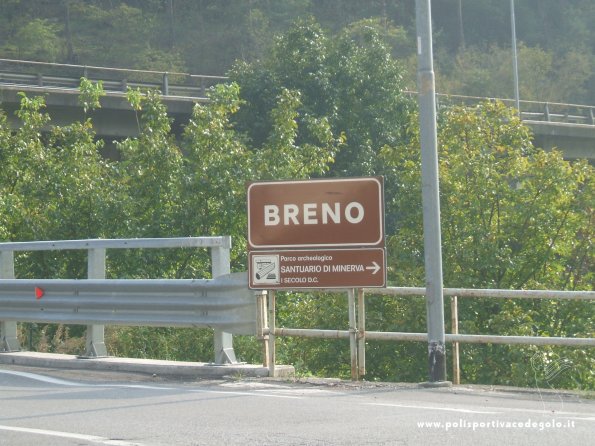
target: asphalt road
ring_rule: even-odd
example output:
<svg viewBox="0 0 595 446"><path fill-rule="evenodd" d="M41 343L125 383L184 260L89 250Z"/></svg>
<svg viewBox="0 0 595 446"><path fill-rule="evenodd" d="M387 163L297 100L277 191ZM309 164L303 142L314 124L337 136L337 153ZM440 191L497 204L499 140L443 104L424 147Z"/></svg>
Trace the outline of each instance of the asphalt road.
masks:
<svg viewBox="0 0 595 446"><path fill-rule="evenodd" d="M186 381L136 374L70 371L0 365L0 445L37 446L111 445L118 446L189 445L499 445L507 444L530 445L591 444L595 430L595 400L580 395L549 391L521 391L464 386L428 389L412 384L361 384L331 380L285 381L277 379L242 379Z"/></svg>

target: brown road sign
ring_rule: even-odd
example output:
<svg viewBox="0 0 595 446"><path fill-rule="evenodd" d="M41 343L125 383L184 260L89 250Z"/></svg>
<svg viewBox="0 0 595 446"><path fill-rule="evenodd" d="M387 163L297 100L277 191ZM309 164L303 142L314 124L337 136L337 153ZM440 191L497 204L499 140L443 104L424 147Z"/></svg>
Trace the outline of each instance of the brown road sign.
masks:
<svg viewBox="0 0 595 446"><path fill-rule="evenodd" d="M266 249L325 248L384 247L384 203L382 178L367 177L363 178L329 179L294 181L255 182L248 185L248 238L249 250Z"/></svg>
<svg viewBox="0 0 595 446"><path fill-rule="evenodd" d="M385 250L381 248L362 248L354 249L255 251L249 252L249 286L253 289L288 289L311 288L347 288L384 287L386 282Z"/></svg>

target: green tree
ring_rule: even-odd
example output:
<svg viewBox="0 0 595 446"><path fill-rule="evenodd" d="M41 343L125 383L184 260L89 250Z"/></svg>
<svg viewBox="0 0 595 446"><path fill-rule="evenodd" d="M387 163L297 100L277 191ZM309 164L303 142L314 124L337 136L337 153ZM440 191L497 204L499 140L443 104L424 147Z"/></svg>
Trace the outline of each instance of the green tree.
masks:
<svg viewBox="0 0 595 446"><path fill-rule="evenodd" d="M442 163L441 172L443 203L443 229L445 240L445 257L451 276L445 276L445 282L469 285L502 288L565 288L569 283L565 274L570 251L582 242L575 236L583 230L584 242L592 238L592 232L584 234L584 229L589 227L589 217L582 205L593 199L592 168L585 162L570 163L563 161L560 152L547 152L532 147L529 130L523 126L512 110L499 103L486 103L471 111L454 108L448 112L440 133Z"/></svg>
<svg viewBox="0 0 595 446"><path fill-rule="evenodd" d="M142 97L140 120L140 136L126 139L116 145L121 155L120 171L123 175L122 182L125 186L128 199L124 207L129 225L123 229L143 237L158 237L172 230L172 210L178 206L179 188L179 179L181 175L182 154L171 133L171 126L166 107L161 101L158 92L151 91Z"/></svg>
<svg viewBox="0 0 595 446"><path fill-rule="evenodd" d="M21 105L17 113L22 125L15 133L10 129L4 116L0 115L0 137L2 144L0 159L2 166L0 177L0 237L2 241L14 241L80 239L109 236L109 222L113 220L113 166L101 157L100 150L104 142L96 140L90 121L78 122L62 127L52 126L49 117L44 111L44 101L42 97L29 97L22 95ZM46 251L18 253L15 260L16 276L22 278L84 278L87 274L85 252ZM40 328L33 336L41 348L50 351L58 351L64 343L71 346L77 354L84 344L76 340L84 331L84 327L75 326L70 329L52 324Z"/></svg>
<svg viewBox="0 0 595 446"><path fill-rule="evenodd" d="M301 105L300 110L305 118L327 119L335 135L344 135L344 144L331 171L331 175L364 175L383 174L382 167L374 162L376 151L385 144L395 144L403 139L402 127L409 105L407 98L402 93L402 69L390 54L390 50L383 42L376 28L365 22L355 24L338 37L330 39L316 22L310 20L298 22L284 35L277 40L269 57L261 63L246 64L238 63L230 75L241 87L241 97L247 104L237 116L237 127L248 135L251 141L256 145L263 141L272 126L270 111L279 92L284 88L300 91ZM306 126L297 135L298 141L308 141L312 137Z"/></svg>
<svg viewBox="0 0 595 446"><path fill-rule="evenodd" d="M521 43L518 46L519 94L521 99L540 101L586 103L590 92L588 87L592 73L592 55L573 50L557 56L554 52L535 47L529 47ZM451 69L439 71L437 84L439 92L484 97L513 98L514 90L511 49L506 47L491 46L487 51L477 47L470 47L458 54Z"/></svg>
<svg viewBox="0 0 595 446"><path fill-rule="evenodd" d="M34 19L20 28L9 44L16 52L15 56L20 59L51 62L56 62L60 60L63 52L64 44L60 35L61 31L58 25L51 23L44 19Z"/></svg>
<svg viewBox="0 0 595 446"><path fill-rule="evenodd" d="M186 205L177 221L185 233L218 234L225 233L233 236L236 253L245 269L246 197L245 190L247 181L288 178L307 178L313 175L322 175L327 171L337 150L337 143L326 120L301 119L298 111L300 104L298 93L286 90L282 91L271 113L273 128L260 147L253 148L247 145L245 137L233 127L233 115L240 112L242 105L237 84L221 85L211 90L209 95L211 102L207 105L196 105L191 118L184 132L183 147L187 155L184 159L184 181L181 199ZM298 144L297 135L301 125L305 126L317 138L311 143Z"/></svg>
<svg viewBox="0 0 595 446"><path fill-rule="evenodd" d="M64 20L67 33L67 43L70 62L84 63L89 65L173 71L185 71L185 64L176 48L171 48L161 36L161 29L158 19L158 9L149 2L110 2L104 5L100 3L89 4L80 0L68 0L66 7L66 14L60 14L60 18Z"/></svg>
<svg viewBox="0 0 595 446"><path fill-rule="evenodd" d="M377 151L385 145L395 145L406 141L407 136L404 130L408 114L412 107L410 100L403 93L404 86L402 65L392 57L390 49L373 23L363 21L348 26L336 40L329 57L329 64L332 74L332 92L331 101L334 112L332 122L335 132L344 132L346 140L345 146L337 158L334 173L338 175L376 175L385 173L382 164L377 162Z"/></svg>
<svg viewBox="0 0 595 446"><path fill-rule="evenodd" d="M104 236L105 226L110 217L110 208L112 165L102 158L99 152L104 142L96 140L90 121L62 127L51 127L49 117L43 110L44 106L43 97L28 98L24 94L17 114L23 124L13 135L6 125L5 119L1 122L3 138L2 156L3 167L0 179L0 188L3 204L0 208L0 225L3 229L4 240L38 240L84 238ZM49 260L54 254L30 254L30 274L35 274L39 277L51 277L64 269L77 277L84 276L84 269L74 262L65 266L58 262L54 264Z"/></svg>
<svg viewBox="0 0 595 446"><path fill-rule="evenodd" d="M440 118L439 136L444 285L448 287L535 289L592 289L593 241L593 193L592 166L585 162L570 163L563 160L559 152L546 152L532 146L530 133L511 110L499 103L484 103L472 109L453 108ZM576 302L469 299L458 303L462 332L473 334L568 336L590 336L593 314L589 304ZM562 378L558 385L570 387L593 388L593 357L585 350L524 347L508 347L464 345L462 355L464 359L463 376L471 382L525 385L534 385L528 358L535 354L557 354L573 361L573 371ZM389 238L389 263L394 269L393 279L399 284L423 283L423 251L419 153L406 147L385 148L381 156L399 172L403 183L401 204L403 213L396 230ZM411 125L415 135L417 125L415 116ZM386 313L387 318L400 318L398 314Z"/></svg>

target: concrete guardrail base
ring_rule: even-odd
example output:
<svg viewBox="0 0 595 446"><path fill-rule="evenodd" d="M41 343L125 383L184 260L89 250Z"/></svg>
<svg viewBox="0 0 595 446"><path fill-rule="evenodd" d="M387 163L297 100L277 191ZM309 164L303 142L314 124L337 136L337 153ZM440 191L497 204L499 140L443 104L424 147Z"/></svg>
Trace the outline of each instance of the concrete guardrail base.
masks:
<svg viewBox="0 0 595 446"><path fill-rule="evenodd" d="M88 359L71 355L34 352L11 352L9 353L0 353L0 364L67 369L126 372L174 376L184 378L208 378L212 379L230 377L269 377L269 369L260 365L242 364L233 364L217 365L209 363L171 361L146 359L103 357ZM283 365L275 365L275 377L291 377L295 375L295 370L293 366Z"/></svg>

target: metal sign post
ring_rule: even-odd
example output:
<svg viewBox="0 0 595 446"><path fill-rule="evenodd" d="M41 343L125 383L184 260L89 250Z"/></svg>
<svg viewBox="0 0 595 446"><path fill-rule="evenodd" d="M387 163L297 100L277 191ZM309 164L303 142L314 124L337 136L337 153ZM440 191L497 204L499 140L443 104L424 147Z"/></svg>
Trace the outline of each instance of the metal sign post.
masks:
<svg viewBox="0 0 595 446"><path fill-rule="evenodd" d="M275 341L276 317L276 291L271 289L268 293L268 308L269 312L268 319L269 328L268 341L268 357L269 377L275 377L276 352Z"/></svg>

